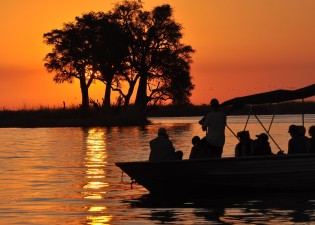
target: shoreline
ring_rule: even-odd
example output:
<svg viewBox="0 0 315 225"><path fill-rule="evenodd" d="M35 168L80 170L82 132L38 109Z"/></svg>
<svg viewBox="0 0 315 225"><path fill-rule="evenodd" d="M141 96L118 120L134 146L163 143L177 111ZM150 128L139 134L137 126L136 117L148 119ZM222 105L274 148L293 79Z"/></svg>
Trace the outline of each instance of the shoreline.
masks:
<svg viewBox="0 0 315 225"><path fill-rule="evenodd" d="M105 112L102 110L91 109L88 113L84 113L79 109L50 109L28 110L22 110L14 111L6 110L0 111L0 128L24 128L57 127L106 127L143 126L150 125L150 121L146 118L163 117L186 117L203 116L210 111L210 107L206 105L202 105L196 106L192 105L186 106L179 106L169 105L167 106L154 106L148 107L146 114L141 113L136 109L131 107L127 109L119 108L114 108L109 112ZM315 114L315 102L306 102L302 103L296 102L282 103L276 112L277 115L292 114ZM275 112L275 106L270 104L255 107L255 113L258 115L273 115ZM248 115L248 108L230 113L227 114L231 115ZM228 112L226 108L224 110Z"/></svg>

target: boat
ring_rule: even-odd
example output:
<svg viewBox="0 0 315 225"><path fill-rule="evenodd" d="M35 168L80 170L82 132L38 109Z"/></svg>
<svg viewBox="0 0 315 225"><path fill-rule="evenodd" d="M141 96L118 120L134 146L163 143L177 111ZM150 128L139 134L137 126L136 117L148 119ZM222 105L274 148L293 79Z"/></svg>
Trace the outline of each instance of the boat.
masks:
<svg viewBox="0 0 315 225"><path fill-rule="evenodd" d="M182 194L227 192L225 193L238 193L252 191L292 191L315 190L315 154L308 154L306 155L293 155L249 157L238 158L230 157L215 159L208 159L156 162L128 162L116 163L116 165L124 171L132 180L141 185L153 194Z"/></svg>
<svg viewBox="0 0 315 225"><path fill-rule="evenodd" d="M278 155L241 157L236 158L232 157L186 160L179 160L155 162L144 161L132 162L116 162L116 166L129 176L132 182L139 184L148 190L152 194L178 194L182 195L193 194L222 193L262 192L307 191L315 191L315 154L311 154L289 155L282 154ZM315 95L315 83L307 87L295 90L279 90L235 98L222 103L221 106L229 106L233 110L239 109L247 105L253 106L258 104L275 103L307 98ZM276 143L269 133L273 119L268 129L260 122L272 141ZM260 121L256 114L254 116ZM279 147L279 152L283 151Z"/></svg>

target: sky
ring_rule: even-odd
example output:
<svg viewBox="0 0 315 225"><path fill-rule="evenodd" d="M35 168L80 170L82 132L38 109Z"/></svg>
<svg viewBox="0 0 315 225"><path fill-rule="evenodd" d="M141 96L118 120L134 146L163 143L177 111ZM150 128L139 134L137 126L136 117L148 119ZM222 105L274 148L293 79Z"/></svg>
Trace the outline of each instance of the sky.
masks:
<svg viewBox="0 0 315 225"><path fill-rule="evenodd" d="M145 10L150 10L154 7L163 4L170 4L173 9L175 20L183 26L183 35L182 43L190 45L196 50L191 67L191 74L195 88L192 94L191 100L193 104L208 104L211 98L218 98L220 102L236 97L279 89L297 89L315 83L315 0L209 0L143 0ZM50 51L50 47L43 43L43 34L49 32L53 29L61 29L63 24L74 21L75 17L91 11L100 11L107 12L113 8L115 0L56 0L52 1L44 0L0 0L0 109L17 109L45 107L61 107L64 100L67 106L80 104L81 100L80 90L78 80L73 83L55 84L53 80L54 74L46 72L43 59ZM105 86L100 83L94 83L90 89L90 97L95 100L102 100L104 93Z"/></svg>

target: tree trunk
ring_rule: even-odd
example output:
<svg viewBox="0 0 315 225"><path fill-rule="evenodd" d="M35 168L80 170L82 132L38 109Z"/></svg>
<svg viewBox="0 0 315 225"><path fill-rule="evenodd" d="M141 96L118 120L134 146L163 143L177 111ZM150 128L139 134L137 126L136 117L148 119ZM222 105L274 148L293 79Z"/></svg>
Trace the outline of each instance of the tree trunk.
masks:
<svg viewBox="0 0 315 225"><path fill-rule="evenodd" d="M105 90L103 103L103 107L105 110L109 110L111 107L111 101L110 103L111 97L111 87L112 81L114 76L112 75L113 76L108 76L106 80L106 86Z"/></svg>
<svg viewBox="0 0 315 225"><path fill-rule="evenodd" d="M135 105L139 107L139 109L144 110L146 108L147 102L147 75L144 75L140 76L139 84L137 93L135 103Z"/></svg>
<svg viewBox="0 0 315 225"><path fill-rule="evenodd" d="M81 90L82 102L81 108L83 112L88 112L89 110L89 100L88 85L86 83L85 78L81 78L83 79L80 79L80 86Z"/></svg>
<svg viewBox="0 0 315 225"><path fill-rule="evenodd" d="M128 92L125 97L125 99L124 106L128 106L130 102L131 97L133 93L135 85L135 82L130 82L130 86L128 90Z"/></svg>
<svg viewBox="0 0 315 225"><path fill-rule="evenodd" d="M110 84L112 83L107 82L105 90L104 98L103 102L103 106L105 110L111 109L110 108L111 104L110 103L111 90L111 86Z"/></svg>

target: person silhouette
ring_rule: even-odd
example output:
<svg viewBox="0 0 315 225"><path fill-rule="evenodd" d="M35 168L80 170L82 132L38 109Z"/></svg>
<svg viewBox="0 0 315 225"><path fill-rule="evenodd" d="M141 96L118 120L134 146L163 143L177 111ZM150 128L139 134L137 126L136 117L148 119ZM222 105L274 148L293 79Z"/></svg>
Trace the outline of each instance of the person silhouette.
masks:
<svg viewBox="0 0 315 225"><path fill-rule="evenodd" d="M235 157L239 157L250 156L252 152L252 149L253 139L250 138L250 136L249 131L245 131L245 130L237 133L237 137L239 138L239 143L236 145L235 150Z"/></svg>
<svg viewBox="0 0 315 225"><path fill-rule="evenodd" d="M258 135L256 135L257 139L253 141L252 154L254 156L270 155L274 155L271 150L270 144L268 140L269 138L267 134L266 133L262 133Z"/></svg>
<svg viewBox="0 0 315 225"><path fill-rule="evenodd" d="M150 146L150 150L149 161L160 161L177 160L181 160L183 156L183 152L181 151L175 151L175 149L172 143L169 139L169 137L165 128L162 127L158 129L158 137L157 137L153 139L149 142Z"/></svg>
<svg viewBox="0 0 315 225"><path fill-rule="evenodd" d="M310 150L310 141L305 139L305 128L301 126L294 125L290 125L289 127L289 131L291 138L288 143L288 154L292 155L293 154L304 154L309 152Z"/></svg>
<svg viewBox="0 0 315 225"><path fill-rule="evenodd" d="M315 153L315 126L310 126L309 130L310 140L311 146L310 153Z"/></svg>
<svg viewBox="0 0 315 225"><path fill-rule="evenodd" d="M198 159L206 157L204 155L204 147L202 143L203 143L200 138L199 136L195 136L192 138L192 142L193 146L190 153L189 159Z"/></svg>
<svg viewBox="0 0 315 225"><path fill-rule="evenodd" d="M219 158L222 156L224 143L225 143L225 131L226 119L226 115L220 108L219 101L215 98L210 101L211 111L199 122L202 126L202 131L206 131L207 151L209 151L209 155L210 157Z"/></svg>

